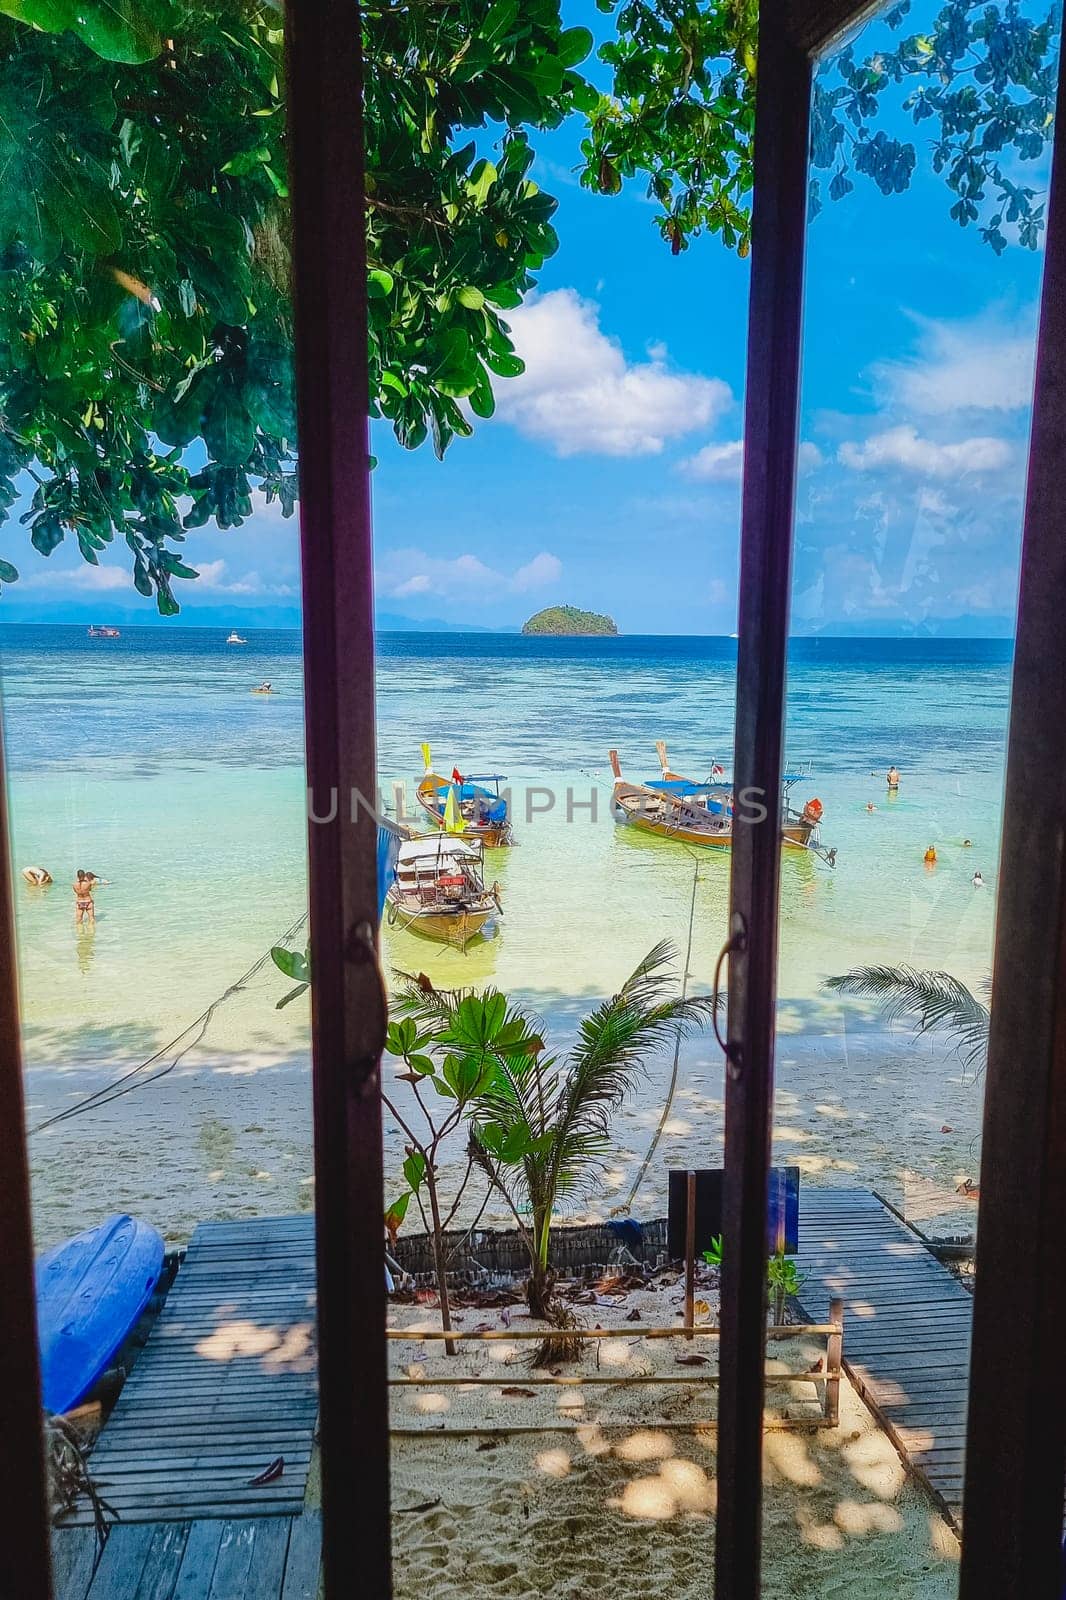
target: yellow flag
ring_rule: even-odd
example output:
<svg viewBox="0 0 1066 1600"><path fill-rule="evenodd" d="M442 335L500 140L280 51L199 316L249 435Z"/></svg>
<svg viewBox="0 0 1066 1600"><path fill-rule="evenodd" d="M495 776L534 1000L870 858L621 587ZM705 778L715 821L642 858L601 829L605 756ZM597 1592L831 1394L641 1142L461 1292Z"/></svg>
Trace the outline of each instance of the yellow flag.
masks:
<svg viewBox="0 0 1066 1600"><path fill-rule="evenodd" d="M421 745L421 752L426 772L431 771L431 751L429 743L423 742Z"/></svg>
<svg viewBox="0 0 1066 1600"><path fill-rule="evenodd" d="M448 791L444 814L444 822L445 830L451 834L459 834L465 831L465 823L458 804L455 785L450 785Z"/></svg>

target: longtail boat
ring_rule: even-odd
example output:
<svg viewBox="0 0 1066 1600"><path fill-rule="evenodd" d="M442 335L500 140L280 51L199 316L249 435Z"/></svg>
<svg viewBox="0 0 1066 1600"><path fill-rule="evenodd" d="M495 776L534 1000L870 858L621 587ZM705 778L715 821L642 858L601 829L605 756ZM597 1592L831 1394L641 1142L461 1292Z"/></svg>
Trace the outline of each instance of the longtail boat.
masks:
<svg viewBox="0 0 1066 1600"><path fill-rule="evenodd" d="M728 850L732 846L735 823L735 804L733 790L722 767L715 763L707 780L698 782L670 769L665 742L659 741L656 746L660 761L661 775L636 785L623 779L617 751L610 751L611 768L615 779L613 794L615 807L625 822L641 830L693 846ZM782 778L782 844L787 848L816 854L831 867L836 863L836 850L822 846L816 834L824 811L818 798L809 799L800 811L790 803L791 790L804 776L790 773Z"/></svg>
<svg viewBox="0 0 1066 1600"><path fill-rule="evenodd" d="M502 914L498 885L486 890L483 873L483 845L439 834L405 841L399 845L394 875L385 895L388 926L399 926L420 936L464 950L492 918Z"/></svg>
<svg viewBox="0 0 1066 1600"><path fill-rule="evenodd" d="M514 843L507 799L499 787L508 780L502 774L464 775L455 767L450 778L441 777L432 770L430 746L423 743L422 750L425 772L416 790L419 803L435 825L447 833L482 842L487 848L505 847Z"/></svg>

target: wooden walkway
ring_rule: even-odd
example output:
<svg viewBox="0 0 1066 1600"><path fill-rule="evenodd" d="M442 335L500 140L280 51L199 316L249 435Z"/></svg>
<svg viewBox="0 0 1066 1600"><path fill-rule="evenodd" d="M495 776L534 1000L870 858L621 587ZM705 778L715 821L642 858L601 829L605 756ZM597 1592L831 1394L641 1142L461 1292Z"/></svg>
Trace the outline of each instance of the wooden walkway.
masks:
<svg viewBox="0 0 1066 1600"><path fill-rule="evenodd" d="M112 1529L98 1566L94 1572L95 1538L90 1528L61 1529L53 1537L53 1558L56 1600L319 1600L321 1561L321 1524L317 1512L297 1517L259 1517L252 1519L119 1524Z"/></svg>
<svg viewBox="0 0 1066 1600"><path fill-rule="evenodd" d="M90 1465L100 1493L125 1524L294 1515L302 1511L317 1415L317 1392L314 1323L315 1274L313 1217L298 1216L231 1223L205 1223L198 1226L163 1310L93 1450ZM272 1482L256 1486L250 1482L278 1457L284 1457L284 1470ZM84 1502L66 1520L67 1526L92 1520Z"/></svg>
<svg viewBox="0 0 1066 1600"><path fill-rule="evenodd" d="M882 1422L904 1459L923 1479L956 1527L961 1513L972 1308L972 1297L906 1226L869 1191L854 1189L807 1189L801 1192L798 1267L808 1278L799 1294L808 1314L817 1319L827 1316L830 1296L842 1295L845 1305L844 1364L857 1388Z"/></svg>

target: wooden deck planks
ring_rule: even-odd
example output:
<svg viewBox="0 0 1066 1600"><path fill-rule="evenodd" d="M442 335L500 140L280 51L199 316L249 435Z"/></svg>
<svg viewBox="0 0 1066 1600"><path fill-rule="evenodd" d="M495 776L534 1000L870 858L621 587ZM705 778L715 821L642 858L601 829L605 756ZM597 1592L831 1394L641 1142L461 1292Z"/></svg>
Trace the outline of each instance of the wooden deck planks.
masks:
<svg viewBox="0 0 1066 1600"><path fill-rule="evenodd" d="M840 1295L845 1307L844 1366L912 1469L921 1476L956 1526L960 1519L966 1426L972 1297L901 1221L869 1191L852 1189L807 1189L801 1197L798 1267L807 1277L801 1296L807 1313L816 1320L827 1315L829 1298Z"/></svg>
<svg viewBox="0 0 1066 1600"><path fill-rule="evenodd" d="M88 1528L60 1530L53 1537L56 1600L319 1600L321 1580L321 1519L317 1511L304 1515L115 1525L94 1573L93 1566L94 1535Z"/></svg>
<svg viewBox="0 0 1066 1600"><path fill-rule="evenodd" d="M123 1525L211 1518L291 1517L302 1509L317 1417L314 1218L301 1216L243 1224L209 1223L199 1225L156 1325L91 1455L91 1469L101 1495L119 1514ZM256 1487L249 1482L279 1455L286 1460L282 1477ZM89 1521L88 1505L80 1505L66 1520L68 1526ZM240 1560L226 1545L226 1563Z"/></svg>

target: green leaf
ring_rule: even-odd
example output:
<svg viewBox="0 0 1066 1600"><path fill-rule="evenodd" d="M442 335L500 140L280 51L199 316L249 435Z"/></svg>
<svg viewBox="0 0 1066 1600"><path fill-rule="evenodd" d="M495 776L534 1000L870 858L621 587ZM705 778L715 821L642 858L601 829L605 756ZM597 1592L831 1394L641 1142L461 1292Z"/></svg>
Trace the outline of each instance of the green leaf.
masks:
<svg viewBox="0 0 1066 1600"><path fill-rule="evenodd" d="M485 301L485 297L482 291L474 286L467 286L459 289L457 296L460 303L465 307L475 310L479 310L483 308Z"/></svg>
<svg viewBox="0 0 1066 1600"><path fill-rule="evenodd" d="M585 27L574 27L564 31L561 36L556 54L561 65L565 67L574 67L586 58L591 52L594 42L592 33Z"/></svg>
<svg viewBox="0 0 1066 1600"><path fill-rule="evenodd" d="M0 582L12 583L18 580L19 574L17 569L7 561L0 559Z"/></svg>
<svg viewBox="0 0 1066 1600"><path fill-rule="evenodd" d="M309 983L300 983L279 1000L276 1003L276 1009L282 1009L306 992L309 987Z"/></svg>
<svg viewBox="0 0 1066 1600"><path fill-rule="evenodd" d="M368 272L367 283L367 297L372 300L384 298L392 293L395 285L394 276L384 268L376 268Z"/></svg>
<svg viewBox="0 0 1066 1600"><path fill-rule="evenodd" d="M287 977L302 982L310 981L311 973L309 951L302 953L283 946L276 946L271 949L271 957L276 967Z"/></svg>
<svg viewBox="0 0 1066 1600"><path fill-rule="evenodd" d="M414 1151L408 1154L404 1160L402 1169L405 1178L413 1192L417 1192L425 1176L426 1166L425 1158L420 1152Z"/></svg>
<svg viewBox="0 0 1066 1600"><path fill-rule="evenodd" d="M467 191L479 207L484 207L490 192L498 177L497 169L488 159L481 159L476 164L467 183Z"/></svg>
<svg viewBox="0 0 1066 1600"><path fill-rule="evenodd" d="M242 466L247 462L255 442L255 429L247 408L242 390L233 383L221 380L216 386L203 417L203 437L210 455L221 465Z"/></svg>
<svg viewBox="0 0 1066 1600"><path fill-rule="evenodd" d="M134 64L147 62L160 53L164 42L157 20L167 9L158 3L148 4L141 0L0 0L0 12L51 33L74 32L98 57L119 63ZM174 19L169 17L165 26L173 29Z"/></svg>
<svg viewBox="0 0 1066 1600"><path fill-rule="evenodd" d="M519 14L519 0L494 0L479 30L479 38L490 47L496 47L511 30Z"/></svg>
<svg viewBox="0 0 1066 1600"><path fill-rule="evenodd" d="M386 1210L384 1218L386 1228L394 1232L398 1230L406 1216L411 1197L411 1191L405 1191Z"/></svg>

